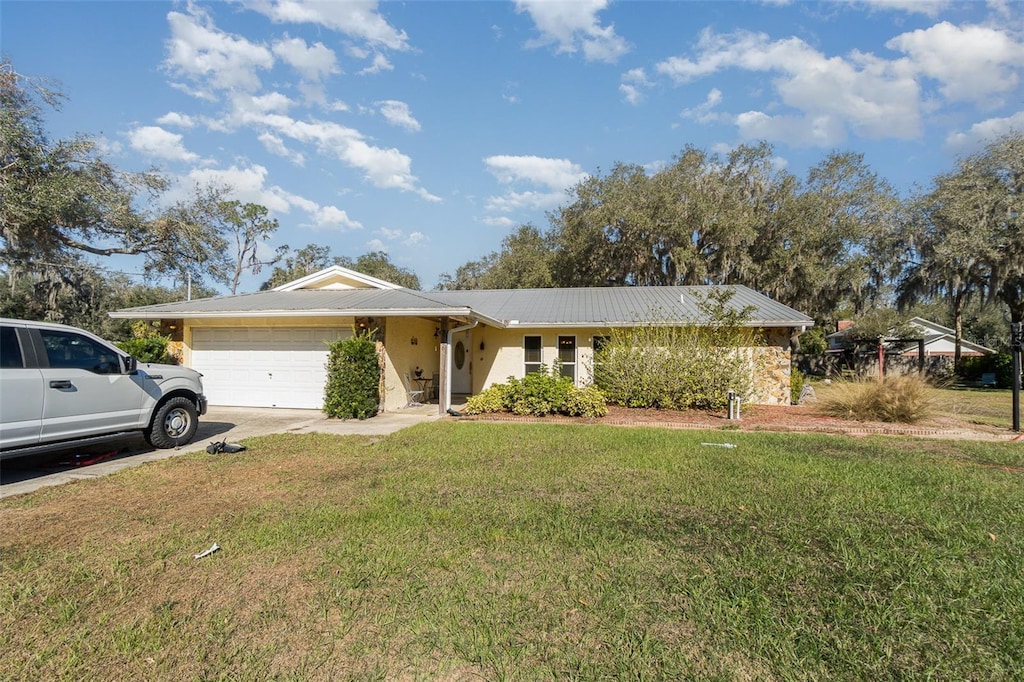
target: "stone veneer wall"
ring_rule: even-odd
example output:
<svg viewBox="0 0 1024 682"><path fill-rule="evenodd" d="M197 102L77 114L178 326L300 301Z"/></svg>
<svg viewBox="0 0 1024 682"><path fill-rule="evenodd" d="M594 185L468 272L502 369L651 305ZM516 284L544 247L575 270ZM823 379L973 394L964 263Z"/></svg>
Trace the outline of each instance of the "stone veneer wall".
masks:
<svg viewBox="0 0 1024 682"><path fill-rule="evenodd" d="M176 364L182 364L183 352L183 342L179 340L174 342L173 340L168 342L167 349L167 354L171 356L175 360Z"/></svg>
<svg viewBox="0 0 1024 682"><path fill-rule="evenodd" d="M752 401L754 404L787 405L791 404L790 380L791 358L790 351L777 346L753 347L753 372L754 376Z"/></svg>

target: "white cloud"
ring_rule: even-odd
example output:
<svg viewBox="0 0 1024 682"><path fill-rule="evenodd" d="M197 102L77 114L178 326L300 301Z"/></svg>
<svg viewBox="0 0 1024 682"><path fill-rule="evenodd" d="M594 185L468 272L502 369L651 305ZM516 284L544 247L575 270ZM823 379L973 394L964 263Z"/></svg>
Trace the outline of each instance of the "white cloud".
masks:
<svg viewBox="0 0 1024 682"><path fill-rule="evenodd" d="M993 118L972 125L970 129L965 132L953 132L946 137L946 146L957 153L968 154L979 151L988 143L1000 136L1014 132L1020 133L1024 131L1024 111L1020 111L1007 117Z"/></svg>
<svg viewBox="0 0 1024 682"><path fill-rule="evenodd" d="M565 199L565 190L588 177L580 166L566 159L556 159L533 156L520 156L499 155L484 158L486 169L503 184L539 185L546 189L539 191L535 190L517 191L510 189L503 195L490 197L486 200L485 207L487 211L497 213L508 213L524 210L543 210L555 208Z"/></svg>
<svg viewBox="0 0 1024 682"><path fill-rule="evenodd" d="M232 36L216 28L205 13L190 6L192 14L187 15L171 11L167 16L171 31L171 38L166 42L168 54L165 64L170 70L214 89L229 89L251 91L258 90L261 84L256 70L271 68L275 62L270 50L243 37Z"/></svg>
<svg viewBox="0 0 1024 682"><path fill-rule="evenodd" d="M381 251L387 253L388 249L384 242L378 239L372 239L365 242L366 248L373 252Z"/></svg>
<svg viewBox="0 0 1024 682"><path fill-rule="evenodd" d="M97 152L101 156L108 156L119 155L122 151L123 147L119 141L111 140L101 135L94 138Z"/></svg>
<svg viewBox="0 0 1024 682"><path fill-rule="evenodd" d="M580 166L566 159L556 159L533 156L496 155L483 159L487 168L501 183L510 183L520 181L542 185L561 191L583 180L587 175Z"/></svg>
<svg viewBox="0 0 1024 682"><path fill-rule="evenodd" d="M713 111L721 102L723 98L722 92L718 88L713 88L708 93L704 102L696 107L685 109L681 112L680 116L684 118L696 120L701 123L707 123L723 119L723 115Z"/></svg>
<svg viewBox="0 0 1024 682"><path fill-rule="evenodd" d="M303 166L305 162L305 156L300 152L294 151L288 148L280 137L268 132L264 132L258 135L258 139L269 152L278 156L288 159L297 165Z"/></svg>
<svg viewBox="0 0 1024 682"><path fill-rule="evenodd" d="M278 23L311 23L340 32L352 38L359 39L371 44L395 50L409 50L407 33L391 26L378 12L378 3L374 0L351 0L327 2L322 0L250 0L244 3L249 8L261 13Z"/></svg>
<svg viewBox="0 0 1024 682"><path fill-rule="evenodd" d="M421 125L412 115L409 106L404 102L393 100L385 100L374 103L379 107L380 114L391 124L415 132L421 131Z"/></svg>
<svg viewBox="0 0 1024 682"><path fill-rule="evenodd" d="M393 241L399 238L404 234L402 230L398 229L393 229L382 227L377 231L387 239Z"/></svg>
<svg viewBox="0 0 1024 682"><path fill-rule="evenodd" d="M622 75L619 89L626 101L630 104L637 105L644 99L644 95L643 90L651 86L651 82L649 81L643 68L635 68Z"/></svg>
<svg viewBox="0 0 1024 682"><path fill-rule="evenodd" d="M354 230L363 229L363 225L359 222L350 218L346 211L339 209L334 206L324 206L313 212L312 215L314 226L319 229L329 229Z"/></svg>
<svg viewBox="0 0 1024 682"><path fill-rule="evenodd" d="M506 216L490 216L482 218L482 222L488 225L503 228L509 228L517 226L518 222Z"/></svg>
<svg viewBox="0 0 1024 682"><path fill-rule="evenodd" d="M229 196L240 201L257 203L275 212L288 212L292 204L264 184L267 176L267 168L257 165L242 169L234 165L226 169L196 169L190 172L187 177L191 185L229 188Z"/></svg>
<svg viewBox="0 0 1024 682"><path fill-rule="evenodd" d="M385 55L379 53L374 55L371 65L359 71L359 75L371 75L383 72L384 71L390 71L394 70L394 67Z"/></svg>
<svg viewBox="0 0 1024 682"><path fill-rule="evenodd" d="M296 69L306 80L319 81L331 74L339 72L335 53L320 42L310 46L300 38L286 38L273 43L273 52L284 61Z"/></svg>
<svg viewBox="0 0 1024 682"><path fill-rule="evenodd" d="M148 156L174 161L189 162L195 161L200 157L184 148L182 135L165 130L157 126L142 126L128 132L128 140L131 147L135 150Z"/></svg>
<svg viewBox="0 0 1024 682"><path fill-rule="evenodd" d="M404 246L414 246L428 241L427 237L422 232L414 231L407 236L402 242Z"/></svg>
<svg viewBox="0 0 1024 682"><path fill-rule="evenodd" d="M920 92L912 73L902 61L889 62L868 54L853 52L847 57L827 57L798 38L771 41L766 35L746 32L720 35L705 30L698 44L696 58L673 57L658 64L656 70L681 84L731 68L779 74L772 82L783 103L799 113L773 116L760 112L748 112L736 120L748 131L755 129L776 134L779 138L799 144L811 143L827 146L843 142L847 129L867 138L912 138L920 133ZM806 137L794 121L814 123L814 136Z"/></svg>
<svg viewBox="0 0 1024 682"><path fill-rule="evenodd" d="M889 10L900 11L908 13L919 13L932 17L936 16L950 4L947 0L862 0L863 4L873 9L880 10Z"/></svg>
<svg viewBox="0 0 1024 682"><path fill-rule="evenodd" d="M846 139L842 123L835 117L826 115L816 116L790 116L784 115L770 116L760 111L750 111L736 115L735 122L743 139L779 139L786 140L795 146L809 146L828 147L834 145Z"/></svg>
<svg viewBox="0 0 1024 682"><path fill-rule="evenodd" d="M429 201L440 201L439 197L431 194L419 186L418 178L411 172L411 158L396 149L375 147L366 142L363 135L356 130L335 123L315 120L300 121L281 114L266 114L242 113L242 121L248 124L269 128L283 138L289 138L303 143L315 145L320 152L328 154L363 172L365 177L375 186L382 189L396 189L412 192Z"/></svg>
<svg viewBox="0 0 1024 682"><path fill-rule="evenodd" d="M1024 43L1014 39L1009 33L989 27L973 25L955 26L948 22L941 22L925 30L917 30L899 35L886 43L887 48L904 52L913 71L939 81L941 93L950 100L967 101L982 101L991 96L1015 90L1019 83L1018 73L1024 63Z"/></svg>
<svg viewBox="0 0 1024 682"><path fill-rule="evenodd" d="M163 126L172 126L189 129L195 126L195 119L189 115L176 112L169 112L156 120L157 123Z"/></svg>
<svg viewBox="0 0 1024 682"><path fill-rule="evenodd" d="M530 15L541 35L538 39L528 42L527 48L555 44L557 53L574 53L581 49L587 61L615 62L630 49L628 43L615 33L614 25L602 26L597 14L608 6L608 0L581 0L552 2L548 0L515 0L516 11L520 13L526 12Z"/></svg>
<svg viewBox="0 0 1024 682"><path fill-rule="evenodd" d="M530 191L520 192L510 191L501 196L493 196L486 199L485 207L489 212L508 213L525 210L546 210L555 208L565 200L566 196L565 191L544 192Z"/></svg>

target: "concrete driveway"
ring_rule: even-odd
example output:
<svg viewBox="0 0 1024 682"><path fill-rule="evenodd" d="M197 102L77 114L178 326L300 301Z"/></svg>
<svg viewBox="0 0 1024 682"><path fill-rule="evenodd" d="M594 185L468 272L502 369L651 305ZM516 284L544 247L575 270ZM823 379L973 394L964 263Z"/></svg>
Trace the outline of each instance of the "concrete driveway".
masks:
<svg viewBox="0 0 1024 682"><path fill-rule="evenodd" d="M104 475L126 468L186 453L204 450L209 443L216 441L238 442L251 437L280 433L328 433L340 435L386 435L415 424L439 419L437 405L424 405L378 415L368 420L346 420L328 419L318 410L220 407L210 407L208 413L201 418L197 434L192 442L177 449L159 450L151 448L140 436L92 448L89 452L119 452L114 457L86 466L60 465L73 458L77 451L73 447L64 452L4 461L0 466L0 498L27 493L41 488Z"/></svg>

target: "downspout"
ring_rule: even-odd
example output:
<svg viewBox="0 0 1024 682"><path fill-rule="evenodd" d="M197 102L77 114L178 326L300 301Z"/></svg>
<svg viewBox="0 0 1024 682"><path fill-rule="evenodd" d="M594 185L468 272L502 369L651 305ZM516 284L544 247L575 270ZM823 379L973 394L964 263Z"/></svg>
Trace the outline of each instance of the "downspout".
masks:
<svg viewBox="0 0 1024 682"><path fill-rule="evenodd" d="M442 389L439 393L439 414L443 415L446 414L451 405L451 386L452 352L451 340L452 334L472 329L478 326L480 320L475 320L470 324L456 327L445 332L444 345L446 352L443 359L443 363L441 374L443 384Z"/></svg>

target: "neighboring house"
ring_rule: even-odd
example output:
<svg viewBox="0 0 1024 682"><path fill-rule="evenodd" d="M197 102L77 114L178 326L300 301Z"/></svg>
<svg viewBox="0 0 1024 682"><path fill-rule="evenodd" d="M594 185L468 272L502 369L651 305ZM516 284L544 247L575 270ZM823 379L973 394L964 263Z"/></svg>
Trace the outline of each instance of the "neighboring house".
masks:
<svg viewBox="0 0 1024 682"><path fill-rule="evenodd" d="M915 317L908 321L908 325L917 332L923 343L925 357L955 357L955 330L919 317ZM838 351L848 347L847 339L857 332L850 321L840 321L838 331L828 336L829 350ZM887 354L913 358L918 358L921 342L907 341L903 343L892 343L886 350ZM995 353L993 349L972 342L966 339L961 339L961 351L962 357L980 356ZM865 349L865 352L874 353L873 349Z"/></svg>
<svg viewBox="0 0 1024 682"><path fill-rule="evenodd" d="M423 389L439 396L439 413L450 407L452 394L475 394L512 376L521 377L543 363L550 367L560 359L562 372L580 386L591 382L593 349L612 328L638 326L655 321L659 324L688 324L699 317L696 297L711 287L629 287L421 292L403 288L336 265L268 291L124 309L110 313L115 318L159 320L166 333L170 333L182 363L201 372L209 404L231 406L322 408L328 342L350 336L354 329L376 329L384 370L382 406L386 412L406 406L409 389ZM813 324L811 318L742 286L734 286L730 305L752 310L747 326L762 329L765 345L754 349L757 370L755 403L789 404L790 340ZM423 380L417 383L414 369L423 369Z"/></svg>

